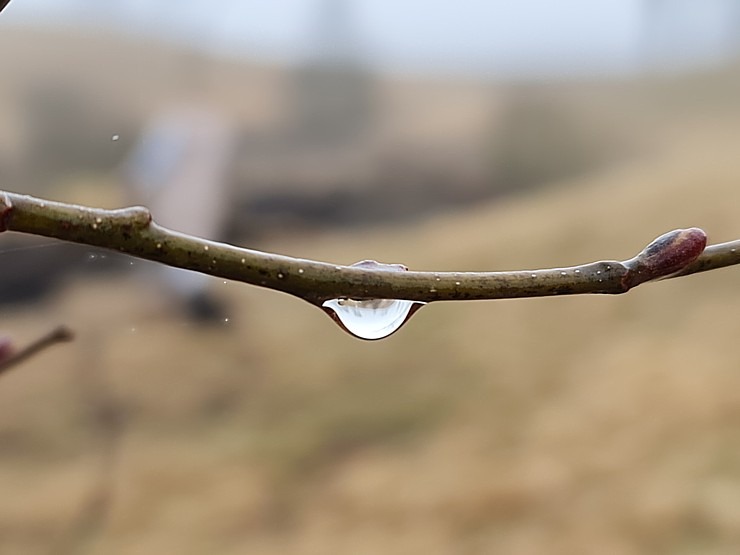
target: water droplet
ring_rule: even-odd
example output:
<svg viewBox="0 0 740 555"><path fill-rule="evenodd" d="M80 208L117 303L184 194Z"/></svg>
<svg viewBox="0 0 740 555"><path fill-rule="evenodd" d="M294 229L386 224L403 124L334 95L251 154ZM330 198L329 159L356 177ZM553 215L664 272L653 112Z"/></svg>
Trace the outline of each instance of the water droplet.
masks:
<svg viewBox="0 0 740 555"><path fill-rule="evenodd" d="M596 273L596 275L600 275L602 272L599 270L597 270Z"/></svg>
<svg viewBox="0 0 740 555"><path fill-rule="evenodd" d="M156 246L157 249L161 249L162 248L162 244L161 243L157 243Z"/></svg>
<svg viewBox="0 0 740 555"><path fill-rule="evenodd" d="M607 270L605 271L611 271L612 267L609 265L607 265L605 269Z"/></svg>
<svg viewBox="0 0 740 555"><path fill-rule="evenodd" d="M461 282L460 281L456 281L455 284L456 286L460 286L461 284Z"/></svg>
<svg viewBox="0 0 740 555"><path fill-rule="evenodd" d="M560 274L562 276L567 276L567 272L565 271L561 271Z"/></svg>
<svg viewBox="0 0 740 555"><path fill-rule="evenodd" d="M534 279L535 278L537 277L537 274L535 273L533 273L529 276Z"/></svg>
<svg viewBox="0 0 740 555"><path fill-rule="evenodd" d="M298 273L301 274L305 273L303 272L305 271L301 268L302 269L298 269Z"/></svg>
<svg viewBox="0 0 740 555"><path fill-rule="evenodd" d="M429 293L435 293L438 291L434 288L430 288L429 291Z"/></svg>
<svg viewBox="0 0 740 555"><path fill-rule="evenodd" d="M112 141L118 141L120 137L118 134L114 134L111 138Z"/></svg>
<svg viewBox="0 0 740 555"><path fill-rule="evenodd" d="M405 300L374 299L370 300L334 299L323 302L322 307L342 328L358 338L369 340L375 340L385 338L398 330L423 303Z"/></svg>
<svg viewBox="0 0 740 555"><path fill-rule="evenodd" d="M241 264L245 264L246 262L245 258L242 258L241 260Z"/></svg>
<svg viewBox="0 0 740 555"><path fill-rule="evenodd" d="M278 273L277 276L279 279L283 279L284 278L284 274L282 273Z"/></svg>
<svg viewBox="0 0 740 555"><path fill-rule="evenodd" d="M208 251L209 250L209 246L207 245L205 245L204 248L205 251Z"/></svg>
<svg viewBox="0 0 740 555"><path fill-rule="evenodd" d="M577 269L575 270L574 271L575 274L579 274L582 272L578 269Z"/></svg>
<svg viewBox="0 0 740 555"><path fill-rule="evenodd" d="M97 230L98 229L98 225L97 223L93 223L92 226L91 226L93 230Z"/></svg>
<svg viewBox="0 0 740 555"><path fill-rule="evenodd" d="M399 329L424 303L414 301L397 299L376 299L360 300L340 298L325 301L321 306L344 330L359 338L369 340L375 340L387 337ZM399 264L384 264L369 260L364 260L351 266L374 270L393 271L407 271L406 267Z"/></svg>

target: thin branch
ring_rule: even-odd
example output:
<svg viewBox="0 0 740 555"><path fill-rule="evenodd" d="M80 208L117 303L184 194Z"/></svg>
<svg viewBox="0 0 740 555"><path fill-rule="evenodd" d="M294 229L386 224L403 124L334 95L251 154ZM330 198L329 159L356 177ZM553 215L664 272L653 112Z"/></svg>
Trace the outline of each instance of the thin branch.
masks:
<svg viewBox="0 0 740 555"><path fill-rule="evenodd" d="M0 0L0 12L9 4L10 0Z"/></svg>
<svg viewBox="0 0 740 555"><path fill-rule="evenodd" d="M25 361L49 347L58 343L71 341L75 336L66 326L59 326L40 337L22 349L0 360L0 375Z"/></svg>
<svg viewBox="0 0 740 555"><path fill-rule="evenodd" d="M366 299L403 299L421 302L515 298L593 293L602 294L619 294L647 281L711 270L740 263L740 240L706 248L706 234L700 229L675 230L659 237L634 258L624 261L600 261L573 267L507 272L441 272L387 271L376 266L344 266L262 252L197 238L167 229L155 223L146 207L134 207L115 210L104 210L48 201L24 195L0 192L0 231L8 230L45 236L115 250L137 257L292 294L318 306L328 299L339 298Z"/></svg>

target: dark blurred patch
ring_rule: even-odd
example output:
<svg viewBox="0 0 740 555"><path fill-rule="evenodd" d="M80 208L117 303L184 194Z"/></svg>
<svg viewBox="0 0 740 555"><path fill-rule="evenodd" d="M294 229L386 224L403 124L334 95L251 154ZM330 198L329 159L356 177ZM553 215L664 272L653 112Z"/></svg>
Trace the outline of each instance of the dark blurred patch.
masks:
<svg viewBox="0 0 740 555"><path fill-rule="evenodd" d="M512 89L507 96L505 109L494 129L491 142L491 173L490 178L492 190L500 194L532 189L560 179L572 177L598 169L620 157L624 149L620 148L613 131L591 118L560 93L554 93L541 86L520 86Z"/></svg>
<svg viewBox="0 0 740 555"><path fill-rule="evenodd" d="M45 239L8 233L0 241L0 304L23 304L42 300L48 296L67 279L74 275L107 273L126 270L129 266L129 258L120 254L84 246Z"/></svg>
<svg viewBox="0 0 740 555"><path fill-rule="evenodd" d="M132 134L126 133L127 127L122 119L111 114L111 106L116 104L102 99L92 91L76 84L55 80L42 80L30 82L22 99L23 120L26 127L26 159L24 165L26 182L38 184L53 184L61 178L77 173L94 173L108 170L120 162L126 145L119 143L116 148L111 148L111 138L113 134L124 135L124 142Z"/></svg>

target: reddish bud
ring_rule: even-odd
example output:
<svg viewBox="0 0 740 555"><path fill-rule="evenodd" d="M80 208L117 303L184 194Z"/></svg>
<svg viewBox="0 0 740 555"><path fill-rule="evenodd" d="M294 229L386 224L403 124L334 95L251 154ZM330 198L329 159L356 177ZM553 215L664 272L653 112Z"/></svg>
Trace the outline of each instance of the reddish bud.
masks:
<svg viewBox="0 0 740 555"><path fill-rule="evenodd" d="M707 237L705 232L698 228L689 228L670 231L654 240L640 253L626 264L635 275L633 277L637 283L656 279L676 273L697 259L704 250L707 243Z"/></svg>

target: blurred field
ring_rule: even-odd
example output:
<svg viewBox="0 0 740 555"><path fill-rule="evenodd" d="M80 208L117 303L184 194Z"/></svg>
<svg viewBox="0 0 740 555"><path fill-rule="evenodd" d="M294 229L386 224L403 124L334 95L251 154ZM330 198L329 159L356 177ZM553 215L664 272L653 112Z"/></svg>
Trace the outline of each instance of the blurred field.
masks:
<svg viewBox="0 0 740 555"><path fill-rule="evenodd" d="M5 313L2 321L22 338L30 338L53 322L65 322L79 331L79 341L47 353L2 379L0 392L0 545L2 553L45 553L72 525L97 479L100 453L90 409L89 381L102 380L124 409L125 427L111 481L111 513L87 544L91 553L616 553L732 553L740 543L740 442L740 366L737 355L738 318L737 271L732 269L642 287L624 297L587 297L426 306L399 334L379 343L363 343L346 336L319 311L283 295L230 283L216 285L233 303L233 317L219 329L202 332L165 313L142 285L127 279L73 283L53 301L34 312ZM631 256L656 235L675 226L702 225L714 242L737 237L740 167L736 160L737 142L684 141L687 156L679 150L555 190L409 226L340 234L318 233L269 245L281 252L347 263L367 256L420 269L525 268Z"/></svg>
<svg viewBox="0 0 740 555"><path fill-rule="evenodd" d="M740 393L738 268L643 286L625 296L439 304L425 307L397 334L381 342L363 343L346 335L317 309L279 293L215 280L212 288L230 301L229 321L206 330L187 322L143 282L131 276L72 279L49 300L30 309L3 307L1 326L23 344L61 321L77 331L78 340L45 353L0 379L0 553L191 554L457 553L474 554L730 554L740 549ZM541 86L536 99L558 99L594 127L573 144L584 148L605 128L620 155L580 176L550 179L545 186L455 211L362 228L311 228L259 240L259 248L341 263L370 258L431 270L522 269L631 257L654 237L676 227L700 226L715 243L740 237L737 209L740 204L738 73L734 71L643 81ZM405 133L434 137L421 102ZM403 83L394 91L403 114L421 89ZM485 113L471 109L474 90L447 116L456 125L461 112ZM120 420L121 438L110 444L111 417ZM262 117L270 110L255 100L242 104ZM543 149L558 145L558 133L551 130ZM102 172L70 182L107 178ZM508 101L528 100L514 90ZM471 123L456 138L471 135Z"/></svg>

